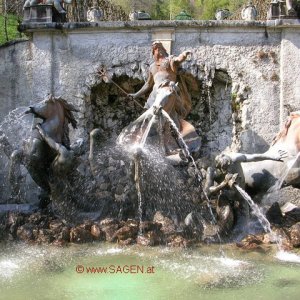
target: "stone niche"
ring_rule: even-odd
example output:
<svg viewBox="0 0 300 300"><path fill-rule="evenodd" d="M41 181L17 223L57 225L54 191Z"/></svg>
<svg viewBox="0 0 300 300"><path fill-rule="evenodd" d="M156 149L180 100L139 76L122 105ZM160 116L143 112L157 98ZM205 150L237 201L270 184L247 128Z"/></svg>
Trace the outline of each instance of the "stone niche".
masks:
<svg viewBox="0 0 300 300"><path fill-rule="evenodd" d="M233 107L231 99L232 95L232 82L230 77L225 70L215 70L210 79L197 79L187 74L187 82L190 82L189 89L192 99L192 109L187 118L196 128L202 140L202 145L200 151L200 156L205 157L203 156L209 157L223 150L232 144L233 135L236 130L233 119Z"/></svg>
<svg viewBox="0 0 300 300"><path fill-rule="evenodd" d="M86 123L88 130L95 128L101 128L105 133L107 139L113 139L117 137L124 127L125 127L143 113L143 107L144 103L143 99L137 99L135 102L129 98L119 89L112 83L102 82L92 87L91 92L90 101L86 102L87 119ZM125 92L132 93L143 86L144 82L138 79L133 79L125 75L123 75L118 77L114 76L113 79ZM136 103L137 101L141 106Z"/></svg>
<svg viewBox="0 0 300 300"><path fill-rule="evenodd" d="M233 114L231 77L223 70L216 70L210 80L195 78L191 73L183 73L180 80L184 80L192 99L192 109L186 119L192 123L195 127L202 140L201 156L209 156L214 153L219 152L231 145L234 133L237 129L232 118ZM148 95L134 101L126 97L124 93L112 83L99 82L91 88L91 94L85 101L86 131L88 132L95 128L100 128L105 134L107 139L115 140L122 130L126 126L140 116L144 111L143 107ZM123 89L129 93L133 93L139 90L143 85L145 81L125 75L117 76L113 75L113 80Z"/></svg>

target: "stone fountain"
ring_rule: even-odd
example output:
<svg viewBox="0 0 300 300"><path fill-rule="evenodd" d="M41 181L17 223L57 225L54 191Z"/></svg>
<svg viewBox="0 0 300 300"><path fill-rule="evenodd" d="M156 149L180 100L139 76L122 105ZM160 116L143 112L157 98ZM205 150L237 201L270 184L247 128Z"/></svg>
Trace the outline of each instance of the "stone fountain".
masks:
<svg viewBox="0 0 300 300"><path fill-rule="evenodd" d="M252 298L255 285L259 297L272 297L283 290L292 298L299 294L298 271L299 256L295 253L300 245L299 160L299 69L293 67L299 64L299 25L297 19L280 18L269 21L155 21L67 23L24 22L21 27L32 39L0 49L0 70L6 70L1 74L0 139L0 240L0 288L5 298L25 297L72 298L81 294L124 298L117 290L123 279L127 286L135 286L134 291L124 290L129 298L140 298L141 286L144 298L198 298L224 297L224 288L230 297ZM127 275L138 270L150 270L145 281L140 274L132 279ZM111 275L119 271L116 278L102 274L106 268ZM87 279L89 271L100 276ZM105 19L107 11L101 7ZM172 292L165 289L171 284Z"/></svg>
<svg viewBox="0 0 300 300"><path fill-rule="evenodd" d="M15 151L16 141L10 142L4 131L1 137L1 145L3 152L9 159L8 179L10 184L10 200L21 204L25 199L24 187L27 183L25 177L29 175L35 183L39 202L32 215L21 215L12 212L4 222L9 237L40 242L44 240L56 244L97 240L117 241L125 245L137 242L143 245L165 244L183 246L203 241L220 242L225 239L240 238L253 231L249 226L249 205L254 207L243 189L250 188L257 194L267 183L268 188L277 181L294 186L298 184L298 145L294 142L298 119L298 113L292 114L284 129L276 138L267 152L260 154L244 154L230 151L216 157L216 165L207 150L201 149L201 139L194 126L184 120L192 110L193 105L190 90L199 88L195 79L186 71L180 71L180 66L192 53L186 50L178 56L170 56L161 42L156 41L151 45L154 62L150 67L146 82L135 94L125 91L125 82L129 87L130 81L126 76L118 83L106 66L100 66L94 74L101 92L113 89L122 96L108 94L107 105L115 111L117 98L130 103L139 116L131 124L120 123L116 118L109 119L107 125L119 123L120 132L116 143L101 124L90 132L89 139L77 139L71 145L69 123L76 130L78 123L74 114L80 110L62 98L49 95L44 100L25 109L19 116L29 114L35 116L31 132ZM207 71L202 85L208 101L209 122L216 118L213 114L212 94L209 87L215 83ZM139 97L151 91L143 112ZM280 179L281 169L291 161L292 156L293 161L284 177ZM219 72L226 83L230 84L228 76L223 72ZM253 161L263 161L256 168ZM298 208L293 206L292 211L296 212ZM297 216L293 223L297 223Z"/></svg>

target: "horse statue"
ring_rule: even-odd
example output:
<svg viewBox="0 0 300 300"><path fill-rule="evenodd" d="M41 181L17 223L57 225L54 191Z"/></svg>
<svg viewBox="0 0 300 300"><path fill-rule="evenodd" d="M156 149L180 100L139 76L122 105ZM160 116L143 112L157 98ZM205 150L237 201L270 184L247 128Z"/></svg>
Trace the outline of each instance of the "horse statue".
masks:
<svg viewBox="0 0 300 300"><path fill-rule="evenodd" d="M27 114L31 113L37 118L42 119L42 123L38 124L31 134L29 139L24 141L23 148L12 152L11 157L10 175L11 181L15 181L13 185L16 187L17 183L18 174L20 174L20 164L24 165L35 182L41 188L49 195L51 191L50 184L52 172L61 173L66 173L71 168L74 156L70 148L69 129L69 123L74 129L78 126L74 117L73 112L79 111L75 107L60 97L54 97L51 95L44 100L29 108L25 113Z"/></svg>
<svg viewBox="0 0 300 300"><path fill-rule="evenodd" d="M166 156L168 159L180 162L181 158L178 156L181 148L182 148L181 142L184 141L190 153L197 152L200 147L200 139L194 127L186 121L180 118L182 114L181 111L185 109L183 104L178 94L178 84L172 81L168 81L166 80L160 84L157 90L156 97L152 105L139 118L123 129L117 140L117 143L123 145L140 145L144 144L147 137L149 136L149 140L153 140L161 144Z"/></svg>
<svg viewBox="0 0 300 300"><path fill-rule="evenodd" d="M277 134L267 152L270 153L274 153L280 150L284 151L288 154L281 162L277 161L268 161L266 160L259 163L255 162L242 164L243 171L245 176L246 185L251 189L257 190L262 192L267 191L270 187L274 185L277 180L281 181L281 184L292 185L299 188L300 186L300 165L299 161L300 145L300 111L291 112L289 117L288 117L283 129Z"/></svg>
<svg viewBox="0 0 300 300"><path fill-rule="evenodd" d="M282 130L277 134L268 150L264 153L249 154L229 152L225 151L216 157L216 165L223 173L234 174L238 174L239 182L240 186L247 188L250 193L264 193L272 187L278 189L283 185L291 185L297 188L300 188L300 163L299 159L300 155L300 111L296 112L292 112L288 118ZM229 177L227 181L231 181Z"/></svg>

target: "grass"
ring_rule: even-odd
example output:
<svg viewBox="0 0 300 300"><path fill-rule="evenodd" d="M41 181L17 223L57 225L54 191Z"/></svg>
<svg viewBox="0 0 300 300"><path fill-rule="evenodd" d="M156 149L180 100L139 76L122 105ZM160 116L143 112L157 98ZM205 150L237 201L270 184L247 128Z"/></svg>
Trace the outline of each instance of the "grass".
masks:
<svg viewBox="0 0 300 300"><path fill-rule="evenodd" d="M17 28L18 24L18 20L17 16L12 14L8 14L7 19L7 26L8 40L7 40L5 32L5 19L3 15L0 15L0 45L4 43L12 40L21 38L23 36L18 32Z"/></svg>

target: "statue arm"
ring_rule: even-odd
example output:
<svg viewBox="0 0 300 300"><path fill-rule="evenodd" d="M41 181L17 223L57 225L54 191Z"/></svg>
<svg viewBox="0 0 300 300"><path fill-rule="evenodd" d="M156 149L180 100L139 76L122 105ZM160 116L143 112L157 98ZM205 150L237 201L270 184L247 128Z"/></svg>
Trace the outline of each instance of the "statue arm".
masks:
<svg viewBox="0 0 300 300"><path fill-rule="evenodd" d="M227 186L227 182L225 180L220 183L220 184L216 186L212 186L208 188L207 193L208 196L218 193L218 192Z"/></svg>
<svg viewBox="0 0 300 300"><path fill-rule="evenodd" d="M270 151L268 150L267 152L260 154L250 154L234 153L230 154L230 156L233 162L255 162L265 160L271 160L280 161L284 158L287 157L287 152L283 150L274 151Z"/></svg>
<svg viewBox="0 0 300 300"><path fill-rule="evenodd" d="M61 13L66 13L65 9L62 6L62 1L60 0L46 0L46 3L49 4L53 4L53 5L58 12ZM68 3L65 1L64 1L64 2Z"/></svg>
<svg viewBox="0 0 300 300"><path fill-rule="evenodd" d="M218 185L214 186L210 186L207 191L208 196L212 195L217 193L223 189L227 186L231 188L233 187L236 182L238 175L237 173L233 174L227 173L223 181Z"/></svg>
<svg viewBox="0 0 300 300"><path fill-rule="evenodd" d="M205 183L204 190L209 198L212 195L217 193L224 188L225 188L228 182L228 181L225 176L225 178L220 184L216 185L215 184L216 177L218 176L217 172L218 171L211 167L208 167L206 171L206 181Z"/></svg>
<svg viewBox="0 0 300 300"><path fill-rule="evenodd" d="M191 54L191 51L185 51L183 52L179 55L179 56L174 59L174 62L178 64L180 64L186 60L189 54Z"/></svg>
<svg viewBox="0 0 300 300"><path fill-rule="evenodd" d="M152 89L154 85L154 79L151 71L150 70L148 78L144 85L143 86L139 91L135 93L129 94L128 95L134 98L137 98L143 95Z"/></svg>

